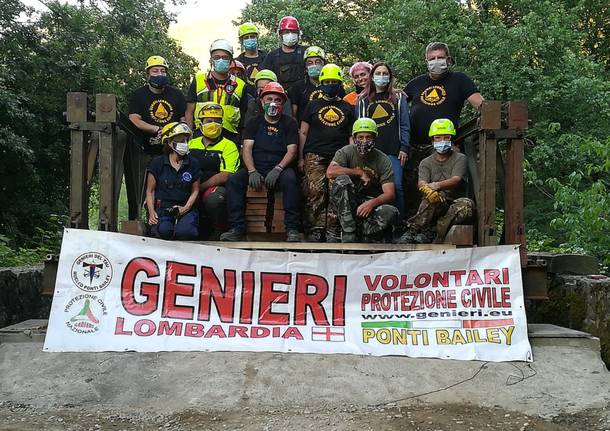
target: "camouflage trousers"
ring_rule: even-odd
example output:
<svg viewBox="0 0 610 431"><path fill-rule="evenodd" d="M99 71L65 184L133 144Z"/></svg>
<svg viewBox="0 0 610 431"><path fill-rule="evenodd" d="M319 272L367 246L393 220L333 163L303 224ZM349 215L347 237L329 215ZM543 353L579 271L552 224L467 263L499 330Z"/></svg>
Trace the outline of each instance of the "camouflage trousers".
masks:
<svg viewBox="0 0 610 431"><path fill-rule="evenodd" d="M395 224L399 217L399 212L397 208L391 205L384 204L376 207L367 218L363 218L357 217L356 212L358 205L368 199L366 197L360 196L356 193L355 186L348 175L339 175L331 184L329 212L332 216L338 220L342 233L365 237L370 237L380 233ZM327 237L330 235L327 229Z"/></svg>
<svg viewBox="0 0 610 431"><path fill-rule="evenodd" d="M326 172L331 159L312 153L307 153L304 158L304 177L302 182L303 194L305 198L304 217L305 230L308 235L315 233L319 234L328 228L332 230L339 225L335 216L331 215L327 217L329 186Z"/></svg>
<svg viewBox="0 0 610 431"><path fill-rule="evenodd" d="M435 242L442 242L451 226L459 224L471 223L473 218L474 208L474 202L468 198L459 198L451 202L446 202L431 203L424 198L421 202L417 214L412 217L407 221L410 228L420 232L427 231L436 231L436 237Z"/></svg>

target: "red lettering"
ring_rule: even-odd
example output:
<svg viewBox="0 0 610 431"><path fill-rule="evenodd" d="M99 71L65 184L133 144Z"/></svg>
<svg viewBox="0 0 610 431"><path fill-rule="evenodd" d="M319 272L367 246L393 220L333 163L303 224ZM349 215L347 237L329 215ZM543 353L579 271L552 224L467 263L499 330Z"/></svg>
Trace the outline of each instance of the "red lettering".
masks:
<svg viewBox="0 0 610 431"><path fill-rule="evenodd" d="M373 282L372 280L371 282L371 278L369 275L365 275L364 278L366 284L369 291L375 291L377 287L379 284L381 277L380 275L376 275Z"/></svg>
<svg viewBox="0 0 610 431"><path fill-rule="evenodd" d="M193 337L202 337L204 334L204 326L198 323L190 323L190 322L185 324L184 336Z"/></svg>
<svg viewBox="0 0 610 431"><path fill-rule="evenodd" d="M139 336L149 336L155 333L156 329L154 322L148 319L143 319L137 321L134 327L134 333Z"/></svg>
<svg viewBox="0 0 610 431"><path fill-rule="evenodd" d="M281 337L285 339L290 338L295 338L299 340L303 340L303 337L298 328L294 327L289 327L284 333Z"/></svg>
<svg viewBox="0 0 610 431"><path fill-rule="evenodd" d="M421 273L423 274L418 274L415 279L414 282L415 287L419 288L423 288L428 286L430 284L431 280L431 275L426 273Z"/></svg>
<svg viewBox="0 0 610 431"><path fill-rule="evenodd" d="M182 333L183 322L173 322L170 326L170 322L163 320L159 322L158 328L157 335L176 335L180 336Z"/></svg>
<svg viewBox="0 0 610 431"><path fill-rule="evenodd" d="M484 276L485 284L492 284L492 282L496 284L502 284L500 280L500 271L496 269L485 269L484 272Z"/></svg>
<svg viewBox="0 0 610 431"><path fill-rule="evenodd" d="M264 327L253 326L252 328L251 326L251 338L265 338L269 336L270 335L270 331L268 328Z"/></svg>
<svg viewBox="0 0 610 431"><path fill-rule="evenodd" d="M366 307L366 304L370 304L371 298L371 296L372 295L364 293L366 294L362 294L361 301L361 311L365 311Z"/></svg>
<svg viewBox="0 0 610 431"><path fill-rule="evenodd" d="M236 326L230 325L229 328L228 337L234 337L238 336L242 338L249 338L247 334L247 330L248 328L244 326Z"/></svg>
<svg viewBox="0 0 610 431"><path fill-rule="evenodd" d="M399 280L397 276L393 275L385 275L387 276L383 276L381 283L383 289L386 290L392 290L399 286Z"/></svg>
<svg viewBox="0 0 610 431"><path fill-rule="evenodd" d="M328 283L324 277L316 275L301 273L297 273L296 280L294 318L294 325L307 325L307 309L309 309L316 325L329 325L325 310L322 303L328 294ZM313 293L310 293L310 288L314 289Z"/></svg>
<svg viewBox="0 0 610 431"><path fill-rule="evenodd" d="M464 270L458 270L454 271L450 271L450 275L454 278L454 282L455 286L459 287L462 286L462 277L466 275L466 271Z"/></svg>
<svg viewBox="0 0 610 431"><path fill-rule="evenodd" d="M116 321L114 335L132 335L132 331L125 331L124 328L124 318L120 317L118 317Z"/></svg>
<svg viewBox="0 0 610 431"><path fill-rule="evenodd" d="M289 321L289 314L273 312L272 307L274 303L288 303L289 296L287 291L277 291L273 289L275 284L279 284L290 285L291 281L291 274L287 273L269 273L263 272L261 275L261 290L259 306L259 312L258 323L266 325L288 325Z"/></svg>
<svg viewBox="0 0 610 431"><path fill-rule="evenodd" d="M439 287L439 285L443 287L448 288L449 286L449 275L447 272L441 273L437 272L433 274L432 283L432 287Z"/></svg>
<svg viewBox="0 0 610 431"><path fill-rule="evenodd" d="M220 282L215 273L213 267L202 266L201 285L198 320L205 321L209 321L210 317L211 302L213 301L221 322L230 323L234 321L234 310L236 281L236 271L232 270L224 270L224 288L222 288Z"/></svg>
<svg viewBox="0 0 610 431"><path fill-rule="evenodd" d="M471 286L469 285L476 284L480 285L484 284L477 270L470 270L468 274L468 277L466 282L466 286Z"/></svg>
<svg viewBox="0 0 610 431"><path fill-rule="evenodd" d="M254 272L250 271L242 272L242 289L240 311L240 317L239 322L243 324L252 324L253 306L254 284Z"/></svg>
<svg viewBox="0 0 610 431"><path fill-rule="evenodd" d="M226 338L226 335L221 325L213 325L212 326L207 332L204 337L205 338L210 338L215 336L221 338Z"/></svg>
<svg viewBox="0 0 610 431"><path fill-rule="evenodd" d="M192 297L194 293L194 284L190 283L181 283L177 280L181 275L188 276L196 276L196 265L188 264L178 262L168 261L166 267L165 291L163 303L162 314L162 318L168 318L192 320L194 315L194 306L176 305L176 298L179 296Z"/></svg>
<svg viewBox="0 0 610 431"><path fill-rule="evenodd" d="M508 285L509 283L509 269L507 268L502 268L503 283L502 284Z"/></svg>
<svg viewBox="0 0 610 431"><path fill-rule="evenodd" d="M338 326L345 326L345 306L347 283L347 275L336 275L334 278L333 301L333 325Z"/></svg>
<svg viewBox="0 0 610 431"><path fill-rule="evenodd" d="M153 259L142 257L132 259L125 267L121 283L121 299L124 309L129 313L137 316L148 315L157 310L158 305L159 289L160 287L158 283L141 282L139 294L145 297L144 302L137 302L135 298L135 280L140 272L144 272L148 278L160 276L159 267Z"/></svg>
<svg viewBox="0 0 610 431"><path fill-rule="evenodd" d="M500 289L501 303L501 307L507 308L511 308L510 293L510 288L508 287L504 287Z"/></svg>

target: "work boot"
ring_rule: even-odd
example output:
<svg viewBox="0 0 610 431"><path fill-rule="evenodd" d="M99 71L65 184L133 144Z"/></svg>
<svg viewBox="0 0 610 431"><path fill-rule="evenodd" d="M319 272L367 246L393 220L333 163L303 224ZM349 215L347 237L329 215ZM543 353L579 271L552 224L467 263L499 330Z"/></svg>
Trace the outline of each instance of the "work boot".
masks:
<svg viewBox="0 0 610 431"><path fill-rule="evenodd" d="M220 241L227 241L232 242L245 241L246 237L245 232L242 231L234 228L233 228L228 231L220 235Z"/></svg>
<svg viewBox="0 0 610 431"><path fill-rule="evenodd" d="M414 243L414 236L415 232L410 228L407 228L404 232L398 239L396 242L399 244L410 244Z"/></svg>
<svg viewBox="0 0 610 431"><path fill-rule="evenodd" d="M343 243L354 243L358 242L357 233L355 232L344 232L346 231L342 232L341 241Z"/></svg>
<svg viewBox="0 0 610 431"><path fill-rule="evenodd" d="M417 233L413 236L413 243L420 244L429 244L433 243L433 241L436 235L433 231L427 229Z"/></svg>
<svg viewBox="0 0 610 431"><path fill-rule="evenodd" d="M313 228L315 229L311 229L307 234L307 238L306 236L308 242L323 242L324 240L324 229L318 228Z"/></svg>
<svg viewBox="0 0 610 431"><path fill-rule="evenodd" d="M330 228L326 230L326 242L329 243L337 243L341 242L341 233L340 229Z"/></svg>
<svg viewBox="0 0 610 431"><path fill-rule="evenodd" d="M382 232L378 232L378 233L369 234L363 236L362 241L364 243L382 243L383 241L383 236Z"/></svg>
<svg viewBox="0 0 610 431"><path fill-rule="evenodd" d="M288 229L286 233L286 241L289 242L300 242L301 239L299 231L295 229Z"/></svg>

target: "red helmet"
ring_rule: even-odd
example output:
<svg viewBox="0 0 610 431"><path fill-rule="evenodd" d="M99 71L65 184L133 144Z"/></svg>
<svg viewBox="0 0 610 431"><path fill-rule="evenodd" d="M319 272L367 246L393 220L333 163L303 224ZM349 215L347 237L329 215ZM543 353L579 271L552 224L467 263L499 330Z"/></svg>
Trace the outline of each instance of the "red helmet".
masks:
<svg viewBox="0 0 610 431"><path fill-rule="evenodd" d="M278 28L278 31L289 30L291 30L300 31L300 27L299 23L297 19L291 16L285 16L280 20Z"/></svg>
<svg viewBox="0 0 610 431"><path fill-rule="evenodd" d="M286 99L287 101L287 95L282 85L276 82L270 82L263 88L260 94L260 98L261 98L267 94L277 94L282 96L285 102Z"/></svg>
<svg viewBox="0 0 610 431"><path fill-rule="evenodd" d="M246 69L242 62L241 62L237 60L233 59L230 64L230 69L238 69L245 73L246 71Z"/></svg>

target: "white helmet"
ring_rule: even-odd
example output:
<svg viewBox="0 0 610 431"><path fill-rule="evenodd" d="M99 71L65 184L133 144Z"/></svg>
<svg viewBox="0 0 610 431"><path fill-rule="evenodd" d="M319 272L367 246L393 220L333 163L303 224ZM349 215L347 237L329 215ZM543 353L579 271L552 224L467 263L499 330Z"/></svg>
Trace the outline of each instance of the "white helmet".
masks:
<svg viewBox="0 0 610 431"><path fill-rule="evenodd" d="M230 53L232 57L234 52L232 44L227 40L223 39L217 39L211 44L210 49L210 53L211 53L216 50L223 50L229 53Z"/></svg>

